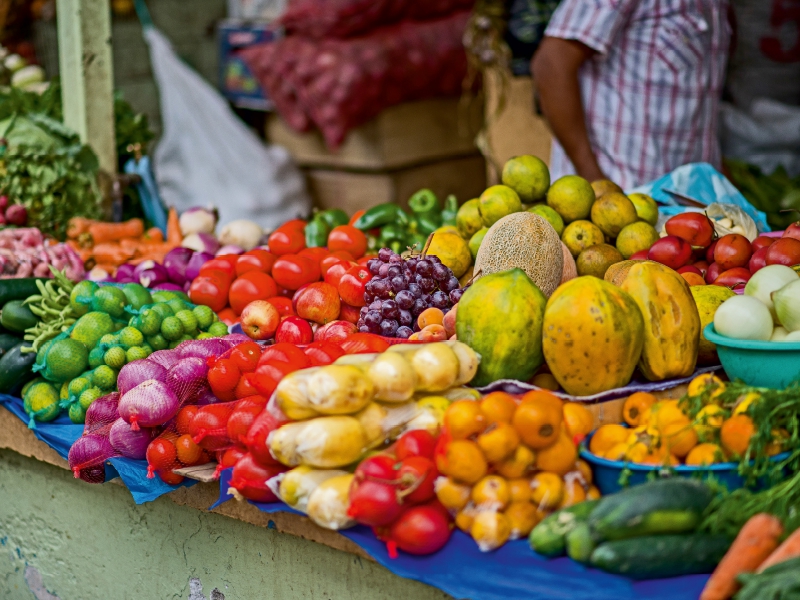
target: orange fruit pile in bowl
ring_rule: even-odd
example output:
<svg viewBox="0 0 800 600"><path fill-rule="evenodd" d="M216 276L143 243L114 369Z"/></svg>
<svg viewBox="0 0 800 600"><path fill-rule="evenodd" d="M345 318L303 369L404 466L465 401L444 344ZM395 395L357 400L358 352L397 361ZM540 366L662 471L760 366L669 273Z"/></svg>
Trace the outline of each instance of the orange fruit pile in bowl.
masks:
<svg viewBox="0 0 800 600"><path fill-rule="evenodd" d="M436 482L437 499L454 515L456 526L471 535L483 552L499 548L508 540L527 536L536 524L553 511L599 496L599 491L592 483L592 473L588 464L578 458L578 444L593 428L593 416L583 405L563 401L548 391L532 391L518 399L504 392L492 392L478 401L462 400L451 403L444 416L444 442L437 453L437 465L442 475Z"/></svg>

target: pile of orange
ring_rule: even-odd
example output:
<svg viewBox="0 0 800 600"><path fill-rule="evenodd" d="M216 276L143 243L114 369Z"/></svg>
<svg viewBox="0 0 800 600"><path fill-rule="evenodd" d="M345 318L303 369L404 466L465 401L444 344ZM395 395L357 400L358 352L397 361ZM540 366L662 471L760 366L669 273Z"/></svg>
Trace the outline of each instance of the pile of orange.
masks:
<svg viewBox="0 0 800 600"><path fill-rule="evenodd" d="M657 466L676 465L705 466L739 459L746 453L756 429L747 409L760 398L755 392L741 396L734 407L723 407L717 400L725 389L725 383L712 374L702 374L691 381L687 392L689 396L703 396L707 401L694 418L690 418L686 405L677 400L659 400L651 394L639 392L627 398L623 407L623 419L630 428L610 423L599 427L590 440L589 451L606 459ZM781 431L774 431L774 443L767 449L770 456L783 451L783 440L789 435Z"/></svg>
<svg viewBox="0 0 800 600"><path fill-rule="evenodd" d="M505 392L490 393L479 401L461 400L450 405L444 416L444 429L447 442L437 456L437 466L443 475L436 483L437 496L444 506L454 514L456 525L471 535L484 552L500 547L508 540L526 536L537 523L552 511L599 496L599 491L592 484L592 473L587 463L578 459L578 444L593 428L593 415L580 404L564 402L546 390L526 393L519 401Z"/></svg>

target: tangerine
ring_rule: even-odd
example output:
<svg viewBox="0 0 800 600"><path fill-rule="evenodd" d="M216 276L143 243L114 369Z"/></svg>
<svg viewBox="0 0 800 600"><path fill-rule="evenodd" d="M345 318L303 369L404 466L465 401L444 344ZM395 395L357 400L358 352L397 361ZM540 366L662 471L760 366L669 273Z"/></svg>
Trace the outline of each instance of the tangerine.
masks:
<svg viewBox="0 0 800 600"><path fill-rule="evenodd" d="M444 424L452 439L457 440L466 439L474 435L481 433L486 427L486 419L481 410L480 403L470 400L459 400L451 404L445 412L444 419Z"/></svg>
<svg viewBox="0 0 800 600"><path fill-rule="evenodd" d="M554 473L546 472L540 472L535 475L530 483L531 493L531 501L542 510L551 510L556 508L561 504L564 493L564 482L560 476Z"/></svg>
<svg viewBox="0 0 800 600"><path fill-rule="evenodd" d="M576 461L576 472L580 474L582 478L582 482L586 485L592 484L593 480L593 474L590 466L585 460L580 459Z"/></svg>
<svg viewBox="0 0 800 600"><path fill-rule="evenodd" d="M462 531L469 534L475 517L475 513L474 509L469 509L469 508L459 512L455 518L455 525Z"/></svg>
<svg viewBox="0 0 800 600"><path fill-rule="evenodd" d="M772 440L765 449L766 454L769 456L774 456L783 452L790 437L790 435L788 431L784 429L773 429L771 432Z"/></svg>
<svg viewBox="0 0 800 600"><path fill-rule="evenodd" d="M576 445L565 431L561 430L555 443L546 448L539 451L536 457L536 465L538 469L545 471L549 471L563 475L574 469L578 454Z"/></svg>
<svg viewBox="0 0 800 600"><path fill-rule="evenodd" d="M511 534L511 524L509 520L503 513L491 511L481 511L475 517L469 532L482 552L487 552L500 547L507 542Z"/></svg>
<svg viewBox="0 0 800 600"><path fill-rule="evenodd" d="M589 444L589 451L596 455L602 456L615 445L626 441L629 435L629 430L621 425L615 424L606 424L599 427L593 435Z"/></svg>
<svg viewBox="0 0 800 600"><path fill-rule="evenodd" d="M496 475L489 475L484 477L473 486L471 494L471 500L479 510L489 509L502 511L507 507L510 501L510 491L508 483L504 478Z"/></svg>
<svg viewBox="0 0 800 600"><path fill-rule="evenodd" d="M552 406L561 410L563 406L562 400L547 390L534 390L524 394L520 400L521 404L532 402L539 402L551 405Z"/></svg>
<svg viewBox="0 0 800 600"><path fill-rule="evenodd" d="M651 394L643 392L636 392L626 399L623 406L623 418L626 423L632 427L636 427L642 424L642 416L648 408L650 408L656 403L657 399Z"/></svg>
<svg viewBox="0 0 800 600"><path fill-rule="evenodd" d="M565 508L577 504L586 500L586 491L579 481L577 477L565 477L564 493L559 508Z"/></svg>
<svg viewBox="0 0 800 600"><path fill-rule="evenodd" d="M624 461L627 459L627 455L629 447L630 447L628 443L624 442L621 442L614 445L605 452L602 456L608 460L617 461Z"/></svg>
<svg viewBox="0 0 800 600"><path fill-rule="evenodd" d="M728 453L734 456L741 456L745 454L749 446L751 439L755 432L755 427L751 418L744 414L738 414L731 417L724 422L720 430L720 439L723 449Z"/></svg>
<svg viewBox="0 0 800 600"><path fill-rule="evenodd" d="M439 463L439 469L442 473L451 477L457 481L468 484L474 484L486 475L488 466L481 450L475 442L468 440L453 440L447 445L443 459Z"/></svg>
<svg viewBox="0 0 800 600"><path fill-rule="evenodd" d="M567 402L563 404L563 420L571 436L583 439L594 429L594 416L586 407L581 404L573 402Z"/></svg>
<svg viewBox="0 0 800 600"><path fill-rule="evenodd" d="M601 498L601 492L596 486L592 485L589 489L586 494L586 500L595 500Z"/></svg>
<svg viewBox="0 0 800 600"><path fill-rule="evenodd" d="M716 444L710 443L701 443L694 447L685 458L685 464L691 466L704 466L724 462L724 457L722 449Z"/></svg>
<svg viewBox="0 0 800 600"><path fill-rule="evenodd" d="M471 488L465 485L457 483L447 477L439 477L435 482L435 493L440 503L448 510L452 512L457 512L462 510L467 504L470 498Z"/></svg>
<svg viewBox="0 0 800 600"><path fill-rule="evenodd" d="M547 448L556 442L561 431L562 411L559 400L553 396L559 403L558 407L546 399L523 400L515 411L512 421L513 425L523 442L535 450ZM529 392L526 397L532 394L536 394L539 392Z"/></svg>
<svg viewBox="0 0 800 600"><path fill-rule="evenodd" d="M492 392L484 397L480 403L480 408L488 424L500 422L511 423L517 404L512 396L504 392Z"/></svg>
<svg viewBox="0 0 800 600"><path fill-rule="evenodd" d="M510 497L511 502L529 502L532 494L531 480L524 478L516 479L508 481Z"/></svg>
<svg viewBox="0 0 800 600"><path fill-rule="evenodd" d="M667 400L655 403L651 408L652 414L652 423L657 430L663 434L667 425L677 422L684 424L689 424L689 419L680 408L677 400Z"/></svg>
<svg viewBox="0 0 800 600"><path fill-rule="evenodd" d="M694 428L688 423L677 421L666 425L663 431L663 439L666 446L670 453L679 458L684 458L698 443L698 436Z"/></svg>
<svg viewBox="0 0 800 600"><path fill-rule="evenodd" d="M494 465L499 474L509 479L517 479L523 477L533 466L535 462L535 454L527 447L523 445L519 445L511 455L503 461Z"/></svg>
<svg viewBox="0 0 800 600"><path fill-rule="evenodd" d="M503 422L498 422L488 427L477 439L477 443L490 463L498 462L508 457L520 443L519 436L514 428L510 424Z"/></svg>
<svg viewBox="0 0 800 600"><path fill-rule="evenodd" d="M510 539L517 539L527 536L536 524L543 519L541 514L531 502L512 502L504 512L510 524L511 530Z"/></svg>

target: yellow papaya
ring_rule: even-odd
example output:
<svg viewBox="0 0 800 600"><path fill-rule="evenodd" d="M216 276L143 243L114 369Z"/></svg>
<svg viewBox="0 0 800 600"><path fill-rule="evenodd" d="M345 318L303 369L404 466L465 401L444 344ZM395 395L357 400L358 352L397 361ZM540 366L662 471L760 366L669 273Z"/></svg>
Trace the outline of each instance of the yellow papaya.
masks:
<svg viewBox="0 0 800 600"><path fill-rule="evenodd" d="M547 302L544 318L543 347L545 359L553 375L564 390L570 394L580 396L591 395L626 385L630 380L642 352L644 323L638 307L630 296L612 284L591 276L582 276L561 285Z"/></svg>
<svg viewBox="0 0 800 600"><path fill-rule="evenodd" d="M620 286L628 274L632 266L643 261L637 260L625 260L609 266L605 273L603 279L617 286Z"/></svg>
<svg viewBox="0 0 800 600"><path fill-rule="evenodd" d="M686 377L693 373L697 362L700 333L700 318L697 307L686 281L675 271L656 262L647 261L632 266L621 287L638 305L644 319L644 344L639 365L640 371L648 380L657 381L675 377Z"/></svg>

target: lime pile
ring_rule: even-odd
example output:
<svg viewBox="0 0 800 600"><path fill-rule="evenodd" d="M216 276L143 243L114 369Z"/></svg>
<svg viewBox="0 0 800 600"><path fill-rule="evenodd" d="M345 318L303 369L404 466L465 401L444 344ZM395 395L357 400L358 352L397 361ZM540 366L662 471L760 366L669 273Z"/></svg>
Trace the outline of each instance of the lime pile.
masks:
<svg viewBox="0 0 800 600"><path fill-rule="evenodd" d="M40 376L22 390L25 407L32 421L48 421L54 419L65 409L73 423L83 423L88 408L94 400L115 391L119 370L127 363L146 358L154 351L174 348L184 341L224 336L228 333L227 327L208 306L191 304L184 292L168 291L151 292L139 284L131 283L120 286L102 286L90 281L82 281L73 288L69 303L80 316L68 332L45 342L39 348L34 369Z"/></svg>

